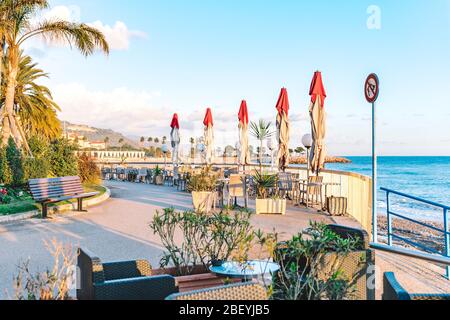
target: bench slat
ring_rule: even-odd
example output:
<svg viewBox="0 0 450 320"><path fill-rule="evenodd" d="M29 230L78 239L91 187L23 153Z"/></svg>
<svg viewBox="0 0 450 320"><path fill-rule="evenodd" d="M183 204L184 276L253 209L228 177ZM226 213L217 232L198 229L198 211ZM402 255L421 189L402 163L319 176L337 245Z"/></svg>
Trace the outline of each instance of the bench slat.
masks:
<svg viewBox="0 0 450 320"><path fill-rule="evenodd" d="M29 186L29 189L32 190L39 190L56 189L67 188L78 187L82 187L81 183L74 183L74 184L56 185L43 185Z"/></svg>
<svg viewBox="0 0 450 320"><path fill-rule="evenodd" d="M99 192L91 192L93 193L88 193L72 196L62 197L52 198L48 199L48 202L52 203L64 201L74 199L80 199L89 198L95 196L99 194Z"/></svg>
<svg viewBox="0 0 450 320"><path fill-rule="evenodd" d="M59 178L41 179L33 179L29 180L29 184L31 185L44 183L45 184L57 182L77 181L81 181L79 177L73 176L75 177L63 177Z"/></svg>
<svg viewBox="0 0 450 320"><path fill-rule="evenodd" d="M83 194L83 191L79 191L81 192L73 193L62 193L44 194L33 196L34 201L35 200L43 200L51 198L66 197L74 197L80 194Z"/></svg>
<svg viewBox="0 0 450 320"><path fill-rule="evenodd" d="M81 186L74 186L72 187L62 188L58 188L44 189L46 188L36 189L30 190L32 194L49 193L65 193L63 192L71 193L75 191L84 190Z"/></svg>

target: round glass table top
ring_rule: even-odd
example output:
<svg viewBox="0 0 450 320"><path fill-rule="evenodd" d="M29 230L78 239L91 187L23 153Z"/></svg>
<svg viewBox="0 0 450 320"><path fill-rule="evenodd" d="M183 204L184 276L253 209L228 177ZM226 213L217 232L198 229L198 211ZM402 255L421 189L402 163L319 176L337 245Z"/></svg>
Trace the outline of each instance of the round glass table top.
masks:
<svg viewBox="0 0 450 320"><path fill-rule="evenodd" d="M219 266L211 266L210 269L211 272L221 276L232 278L255 278L261 275L272 274L276 273L280 270L280 266L278 264L268 261L249 261L245 263L233 262L226 262Z"/></svg>

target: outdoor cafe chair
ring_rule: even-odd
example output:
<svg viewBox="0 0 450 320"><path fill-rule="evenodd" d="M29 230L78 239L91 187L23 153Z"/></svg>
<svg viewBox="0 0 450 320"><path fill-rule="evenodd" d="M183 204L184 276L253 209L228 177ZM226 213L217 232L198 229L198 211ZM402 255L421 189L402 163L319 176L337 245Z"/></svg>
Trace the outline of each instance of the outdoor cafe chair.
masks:
<svg viewBox="0 0 450 320"><path fill-rule="evenodd" d="M79 248L77 260L79 287L77 290L77 300L164 300L166 297L179 291L176 285L176 281L174 277L166 275L153 276L151 266L147 260L126 261L109 263L102 263L97 256L85 249Z"/></svg>
<svg viewBox="0 0 450 320"><path fill-rule="evenodd" d="M312 205L319 204L322 206L323 202L322 187L323 181L323 176L310 176L307 183L301 183L300 185L299 196L302 203L308 208Z"/></svg>
<svg viewBox="0 0 450 320"><path fill-rule="evenodd" d="M278 176L278 190L281 196L294 200L295 186L293 179L293 175L290 173L279 173Z"/></svg>
<svg viewBox="0 0 450 320"><path fill-rule="evenodd" d="M136 182L141 183L145 183L146 181L147 173L148 175L147 169L142 168L138 170L138 173L136 178Z"/></svg>
<svg viewBox="0 0 450 320"><path fill-rule="evenodd" d="M228 188L228 202L227 200L228 205L232 205L232 199L234 199L234 204L236 207L237 203L237 198L243 198L245 202L245 207L247 207L248 199L247 201L246 182L246 176L244 175L235 174L231 174L229 179Z"/></svg>
<svg viewBox="0 0 450 320"><path fill-rule="evenodd" d="M384 273L384 284L383 291L382 300L394 301L401 300L405 301L416 300L434 301L441 300L450 300L450 294L413 294L406 291L400 284L397 280L395 274L391 272Z"/></svg>
<svg viewBox="0 0 450 320"><path fill-rule="evenodd" d="M170 295L166 300L181 301L261 301L268 300L266 289L262 286L252 282L246 283L236 284L201 290Z"/></svg>

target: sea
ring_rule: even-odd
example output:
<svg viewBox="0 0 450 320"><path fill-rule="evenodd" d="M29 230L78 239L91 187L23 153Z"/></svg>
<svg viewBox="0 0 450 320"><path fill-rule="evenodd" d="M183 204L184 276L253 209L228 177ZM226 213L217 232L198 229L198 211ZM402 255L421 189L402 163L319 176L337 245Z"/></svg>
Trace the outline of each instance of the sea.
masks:
<svg viewBox="0 0 450 320"><path fill-rule="evenodd" d="M417 197L445 205L450 206L450 157L378 157L378 184L379 188L383 187ZM439 222L443 222L443 210L432 206L400 197L392 196L391 201L391 211L405 215L411 218ZM346 157L353 162L349 164L327 164L327 169L353 172L369 176L372 175L372 157ZM378 206L380 214L386 214L386 194L380 190L378 193Z"/></svg>

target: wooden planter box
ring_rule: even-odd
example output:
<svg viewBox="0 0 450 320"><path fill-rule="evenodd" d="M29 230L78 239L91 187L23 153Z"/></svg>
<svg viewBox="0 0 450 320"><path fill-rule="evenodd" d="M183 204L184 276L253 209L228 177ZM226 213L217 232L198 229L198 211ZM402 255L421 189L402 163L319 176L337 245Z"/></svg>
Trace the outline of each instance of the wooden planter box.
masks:
<svg viewBox="0 0 450 320"><path fill-rule="evenodd" d="M286 214L286 210L287 202L285 199L256 199L256 214L259 215L265 214L284 215Z"/></svg>
<svg viewBox="0 0 450 320"><path fill-rule="evenodd" d="M164 183L164 177L161 175L159 175L155 177L154 180L154 184L157 185L163 185Z"/></svg>
<svg viewBox="0 0 450 320"><path fill-rule="evenodd" d="M210 272L202 266L196 266L192 274L187 276L176 276L177 272L176 268L161 269L153 270L152 273L154 275L171 275L176 277L177 286L178 286L180 293L188 292L196 290L211 288L222 286L226 284L233 283L238 283L241 281L238 279L228 279L224 277L220 277Z"/></svg>
<svg viewBox="0 0 450 320"><path fill-rule="evenodd" d="M210 212L213 208L214 204L214 193L212 192L192 192L192 197L194 210L197 212L204 213Z"/></svg>

